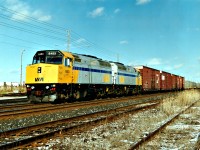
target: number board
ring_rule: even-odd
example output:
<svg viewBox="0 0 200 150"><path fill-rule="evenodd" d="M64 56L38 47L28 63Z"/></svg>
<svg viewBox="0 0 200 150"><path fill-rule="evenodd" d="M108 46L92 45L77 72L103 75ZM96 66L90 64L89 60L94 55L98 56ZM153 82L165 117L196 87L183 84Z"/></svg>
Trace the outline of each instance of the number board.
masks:
<svg viewBox="0 0 200 150"><path fill-rule="evenodd" d="M46 54L48 56L62 56L62 54L58 51L47 51Z"/></svg>

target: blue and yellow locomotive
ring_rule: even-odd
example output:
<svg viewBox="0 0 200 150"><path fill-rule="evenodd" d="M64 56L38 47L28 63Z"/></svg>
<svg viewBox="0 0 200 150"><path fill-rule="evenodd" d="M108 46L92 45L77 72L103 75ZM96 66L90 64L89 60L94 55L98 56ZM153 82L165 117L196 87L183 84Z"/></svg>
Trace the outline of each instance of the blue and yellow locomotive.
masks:
<svg viewBox="0 0 200 150"><path fill-rule="evenodd" d="M141 77L139 72L132 67L123 65L122 63L105 61L94 56L79 54L72 53L58 50L44 50L42 51L37 51L33 58L32 64L26 67L26 79L27 95L29 99L33 102L46 102L61 101L65 101L73 99L79 99L84 98L88 96L97 97L104 97L110 95L125 95L129 94L138 93L141 89Z"/></svg>

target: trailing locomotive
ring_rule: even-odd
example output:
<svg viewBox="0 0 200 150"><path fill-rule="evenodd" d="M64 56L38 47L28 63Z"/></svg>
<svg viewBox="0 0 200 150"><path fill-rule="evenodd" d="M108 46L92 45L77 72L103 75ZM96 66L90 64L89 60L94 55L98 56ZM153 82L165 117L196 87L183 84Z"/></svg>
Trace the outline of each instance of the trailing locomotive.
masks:
<svg viewBox="0 0 200 150"><path fill-rule="evenodd" d="M142 82L140 72L134 68L130 66L125 66L124 64L117 62L111 62L100 59L94 56L78 54L57 50L42 50L44 51L39 51L34 55L32 64L26 67L26 81L27 93L28 99L34 102L46 102L61 101L65 101L73 99L79 99L87 97L104 97L110 95L126 95L140 92L142 87Z"/></svg>

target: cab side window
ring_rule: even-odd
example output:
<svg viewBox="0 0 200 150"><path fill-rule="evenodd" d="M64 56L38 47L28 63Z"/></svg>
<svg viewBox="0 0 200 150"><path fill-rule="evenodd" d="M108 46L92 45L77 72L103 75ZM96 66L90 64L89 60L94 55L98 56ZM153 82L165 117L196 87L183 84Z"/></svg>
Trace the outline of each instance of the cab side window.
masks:
<svg viewBox="0 0 200 150"><path fill-rule="evenodd" d="M65 65L66 67L70 67L70 65L71 59L69 58L65 58Z"/></svg>

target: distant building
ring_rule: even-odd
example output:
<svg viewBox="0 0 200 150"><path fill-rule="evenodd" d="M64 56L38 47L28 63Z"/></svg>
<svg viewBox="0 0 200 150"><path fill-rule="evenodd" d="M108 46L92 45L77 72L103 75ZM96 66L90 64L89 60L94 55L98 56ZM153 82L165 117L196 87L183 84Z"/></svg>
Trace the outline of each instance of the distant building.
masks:
<svg viewBox="0 0 200 150"><path fill-rule="evenodd" d="M15 86L19 86L19 82L0 82L0 86L6 86L4 85L8 86L12 86L10 85Z"/></svg>

